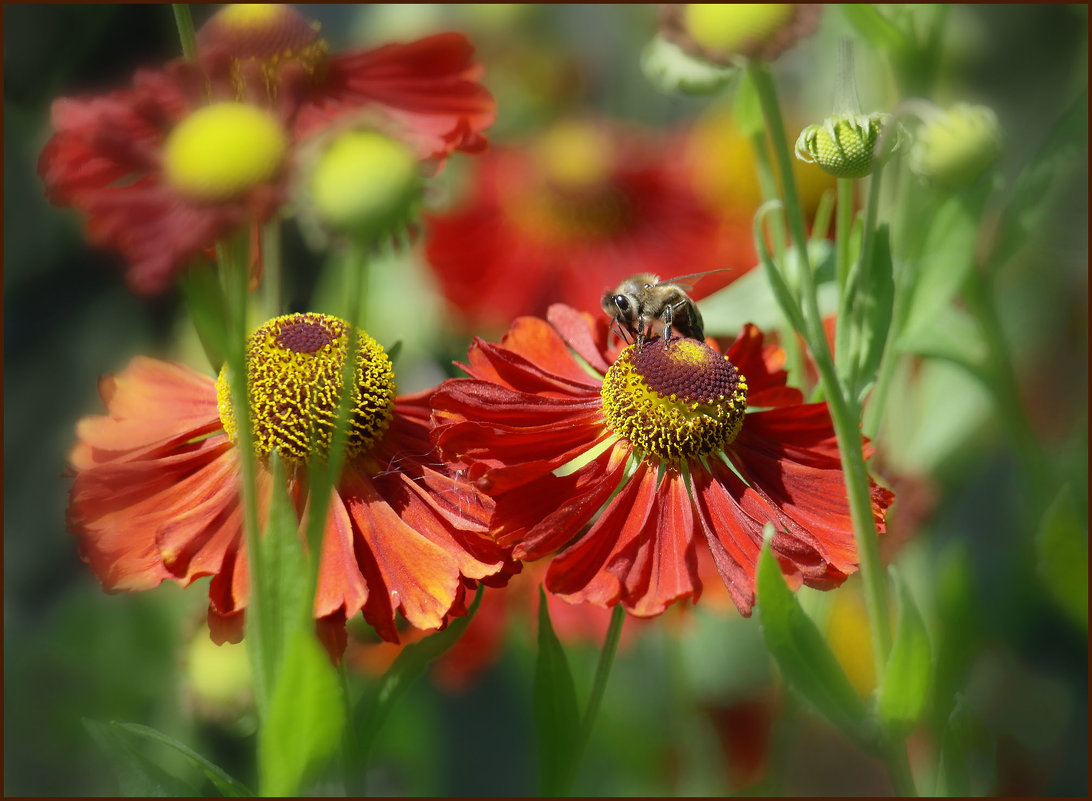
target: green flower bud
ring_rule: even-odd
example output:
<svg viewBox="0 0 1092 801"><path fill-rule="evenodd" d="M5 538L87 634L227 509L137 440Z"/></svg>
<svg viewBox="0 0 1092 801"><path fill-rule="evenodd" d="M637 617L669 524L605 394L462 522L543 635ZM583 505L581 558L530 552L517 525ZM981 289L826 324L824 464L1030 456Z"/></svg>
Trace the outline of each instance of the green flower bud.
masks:
<svg viewBox="0 0 1092 801"><path fill-rule="evenodd" d="M716 65L688 54L678 45L668 40L662 35L657 35L646 46L641 57L641 66L647 78L659 88L668 93L679 93L693 95L713 94L725 87L736 73L736 68Z"/></svg>
<svg viewBox="0 0 1092 801"><path fill-rule="evenodd" d="M406 225L421 196L422 184L418 160L406 145L375 130L349 130L336 136L319 156L310 180L310 198L318 218L330 228L343 233L371 238L397 233Z"/></svg>
<svg viewBox="0 0 1092 801"><path fill-rule="evenodd" d="M913 173L938 185L953 189L968 185L995 163L1001 152L1001 134L996 114L988 107L959 103L946 110L926 118L915 138L908 165Z"/></svg>
<svg viewBox="0 0 1092 801"><path fill-rule="evenodd" d="M818 164L822 169L838 178L861 178L871 174L875 166L884 162L900 147L902 140L900 128L888 114L877 112L868 115L858 114L841 114L827 118L823 123L807 126L801 133L796 143L796 156L802 161ZM897 126L884 138L883 153L876 154L876 147L884 132L891 125Z"/></svg>

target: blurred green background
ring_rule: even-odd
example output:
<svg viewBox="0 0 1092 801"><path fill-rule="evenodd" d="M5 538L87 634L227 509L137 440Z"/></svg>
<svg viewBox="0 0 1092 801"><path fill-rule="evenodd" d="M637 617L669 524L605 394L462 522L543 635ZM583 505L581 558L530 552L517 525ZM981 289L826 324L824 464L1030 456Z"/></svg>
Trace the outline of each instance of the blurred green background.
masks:
<svg viewBox="0 0 1092 801"><path fill-rule="evenodd" d="M134 596L103 594L65 530L65 458L79 416L100 411L95 382L139 353L182 358L178 337L191 340L177 296L138 299L125 290L114 257L84 247L77 218L47 204L35 171L53 97L124 87L134 68L175 56L179 47L169 6L4 6L4 790L7 795L109 795L128 788L83 721L123 720L151 725L193 746L246 782L252 778L253 738L244 721L216 722L197 714L185 681L186 649L206 607L203 584L184 592L173 586ZM1005 794L1087 795L1088 689L1087 605L1088 193L1086 140L1033 239L997 276L998 303L1029 413L1059 475L1070 476L1084 548L1060 555L1034 531L1010 444L977 384L946 364L926 363L890 413L895 420L888 460L906 479L893 527L905 541L897 559L927 616L937 665L935 718L948 716L943 701L958 697L975 751L968 765L972 792ZM589 794L723 794L744 786L749 794L882 794L891 791L881 768L796 705L779 685L762 644L758 620L699 605L690 616L670 615L642 629L618 659L577 791ZM663 96L641 74L638 55L656 25L649 6L314 6L306 8L337 50L457 28L472 36L501 110L490 139L498 143L538 130L561 113L587 110L665 128L695 118L708 101ZM388 725L369 782L373 794L520 795L537 792L530 700L533 622L514 618L500 659L459 694L422 682ZM997 110L1006 139L1001 171L1009 179L1031 158L1087 79L1087 6L993 6L953 7L942 47L943 103L970 98ZM407 337L425 376L450 374L449 361L465 353L466 336L448 334L443 314L409 332L399 329L404 314L382 314L404 302L441 310L417 246L374 289L374 334L384 343ZM776 66L803 118L820 120L829 110L834 43L848 29L836 6L829 8L819 33ZM829 618L847 664L864 648L853 580L837 593L804 598L819 619ZM596 654L592 645L571 648L580 697L587 695ZM289 225L285 253L299 264L319 262ZM927 720L910 745L928 754L944 720ZM453 160L442 179L452 192L475 165L465 157ZM196 782L180 759L148 747L169 771ZM862 45L856 57L863 77L878 55ZM311 285L303 279L290 303L305 306ZM211 8L194 7L198 25Z"/></svg>

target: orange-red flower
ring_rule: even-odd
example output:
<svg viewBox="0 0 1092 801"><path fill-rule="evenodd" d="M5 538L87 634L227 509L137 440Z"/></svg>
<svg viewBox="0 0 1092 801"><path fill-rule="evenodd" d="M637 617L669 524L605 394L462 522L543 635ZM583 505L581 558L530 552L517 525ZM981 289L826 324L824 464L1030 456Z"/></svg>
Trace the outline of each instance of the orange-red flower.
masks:
<svg viewBox="0 0 1092 801"><path fill-rule="evenodd" d="M463 369L472 377L445 382L433 397L435 436L444 454L470 464L470 477L497 501L492 524L497 541L513 547L516 559L532 560L553 554L545 585L566 600L608 606L619 604L637 616L654 616L682 598L697 599L702 589L697 567L697 548L707 548L738 609L746 616L753 606L755 567L766 521L774 526L773 550L790 584L834 588L856 569L858 558L835 435L825 403L804 403L800 392L786 385L783 350L763 343L761 331L747 324L724 354L692 339L650 340L642 348L609 346L607 322L556 304L544 319L520 317L499 345L476 339ZM873 512L881 531L891 494L873 484Z"/></svg>
<svg viewBox="0 0 1092 801"><path fill-rule="evenodd" d="M331 56L316 28L288 6L230 6L212 17L199 32L196 61L176 60L162 69L136 71L131 88L96 96L58 99L52 107L53 135L41 153L38 167L51 202L75 208L84 215L91 244L118 252L128 264L127 281L136 292L155 293L169 287L171 279L225 236L247 225L268 220L282 202L295 146L331 127L359 124L383 128L413 147L433 170L454 150L477 152L484 148L483 132L496 116L493 98L477 81L482 69L471 60L472 47L461 33L438 34L413 43ZM251 131L232 122L190 127L201 131L186 138L179 133L183 125L209 108L226 104L261 112L283 142L269 154L254 146ZM240 163L250 169L239 175Z"/></svg>
<svg viewBox="0 0 1092 801"><path fill-rule="evenodd" d="M177 364L137 356L124 371L100 383L108 414L81 419L70 461L75 473L68 512L69 527L79 538L81 553L108 591L144 590L169 580L186 585L210 575L208 622L216 640L238 641L251 588L240 496L241 481L237 425L224 384ZM381 637L397 643L396 615L418 629L435 629L465 611L464 595L480 581L502 584L516 566L486 534L491 501L438 460L428 436L428 393L396 397L388 361L375 341L361 334L347 464L329 499L314 612L321 634L334 655L345 647L344 621L360 611ZM305 469L309 436L328 443L329 381L340 381L341 369L335 357L347 349L344 323L322 315L291 315L269 322L252 336L248 369L255 448L261 457L276 447L290 466L289 491L302 520L312 505ZM262 526L270 504L273 476L260 458L257 482Z"/></svg>
<svg viewBox="0 0 1092 801"><path fill-rule="evenodd" d="M721 287L754 265L749 218L744 225L735 226L693 190L680 148L670 147L668 141L613 125L570 120L559 123L536 140L507 148L496 147L478 162L467 201L449 213L426 217L428 259L445 296L468 325L501 327L520 314L544 314L550 302L561 301L582 310L598 310L601 294L635 273L649 272L665 278L717 269L729 271L709 276L695 287L696 298Z"/></svg>

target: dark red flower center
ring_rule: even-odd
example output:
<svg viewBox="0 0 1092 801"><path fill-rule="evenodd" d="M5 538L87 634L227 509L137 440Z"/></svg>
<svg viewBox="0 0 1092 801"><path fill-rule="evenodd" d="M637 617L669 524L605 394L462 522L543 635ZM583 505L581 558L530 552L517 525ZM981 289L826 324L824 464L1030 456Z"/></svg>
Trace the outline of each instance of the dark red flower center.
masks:
<svg viewBox="0 0 1092 801"><path fill-rule="evenodd" d="M313 452L323 457L329 450L342 391L344 366L348 351L350 326L340 319L320 314L296 314L275 318L258 329L248 340L246 359L252 435L255 451L264 458L276 448L288 461L305 462ZM357 329L347 451L350 456L367 452L380 440L391 422L396 389L392 364L380 345L364 332ZM238 442L238 428L225 364L217 383L218 403L222 423L231 441Z"/></svg>
<svg viewBox="0 0 1092 801"><path fill-rule="evenodd" d="M724 448L734 440L742 427L747 401L746 379L727 359L704 343L691 339L679 338L665 342L660 339L649 340L639 348L634 345L624 350L605 376L602 391L604 414L615 432L644 452L672 461L708 454Z"/></svg>

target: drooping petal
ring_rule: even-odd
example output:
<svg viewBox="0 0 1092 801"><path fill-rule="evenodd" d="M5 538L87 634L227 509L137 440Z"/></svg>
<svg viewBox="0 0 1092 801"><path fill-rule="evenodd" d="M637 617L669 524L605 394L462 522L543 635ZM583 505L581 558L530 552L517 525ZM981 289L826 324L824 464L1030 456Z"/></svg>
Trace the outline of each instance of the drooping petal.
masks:
<svg viewBox="0 0 1092 801"><path fill-rule="evenodd" d="M441 159L454 150L477 152L485 147L482 132L492 124L496 113L495 102L489 92L477 82L481 69L472 62L473 49L466 37L457 33L441 33L407 44L391 44L367 51L335 55L330 60L324 77L297 114L294 131L301 140L343 118L376 107L402 125L405 138L424 158Z"/></svg>

